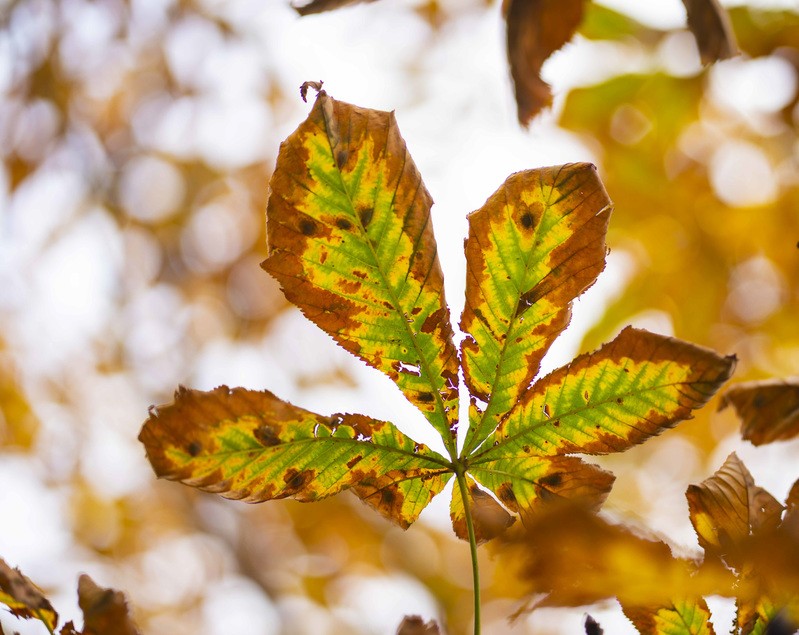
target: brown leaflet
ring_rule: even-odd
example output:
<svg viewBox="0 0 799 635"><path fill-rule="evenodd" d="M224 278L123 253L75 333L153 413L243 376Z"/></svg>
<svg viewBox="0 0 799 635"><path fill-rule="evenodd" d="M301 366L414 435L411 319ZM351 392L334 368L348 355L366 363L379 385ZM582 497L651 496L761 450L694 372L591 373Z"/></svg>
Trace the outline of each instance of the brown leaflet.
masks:
<svg viewBox="0 0 799 635"><path fill-rule="evenodd" d="M682 0L687 12L688 26L696 40L702 63L708 64L716 61L731 58L739 53L727 12L717 0Z"/></svg>
<svg viewBox="0 0 799 635"><path fill-rule="evenodd" d="M740 570L743 564L740 549L750 536L773 530L780 524L783 507L770 493L755 484L751 474L736 454L732 453L718 471L698 485L690 485L686 492L689 508L689 515L701 545L707 553L723 557L728 564Z"/></svg>
<svg viewBox="0 0 799 635"><path fill-rule="evenodd" d="M799 435L799 381L767 380L739 384L726 391L719 406L720 410L730 405L734 407L736 413L742 421L741 433L743 438L758 446L775 441L791 439Z"/></svg>
<svg viewBox="0 0 799 635"><path fill-rule="evenodd" d="M373 2L376 0L313 0L301 5L291 5L300 16L305 16L330 11L360 3Z"/></svg>
<svg viewBox="0 0 799 635"><path fill-rule="evenodd" d="M552 103L551 88L540 78L540 71L546 59L571 39L582 19L585 0L510 0L507 9L507 50L511 73L514 83L519 122L526 126L538 112Z"/></svg>
<svg viewBox="0 0 799 635"><path fill-rule="evenodd" d="M491 495L484 491L471 480L467 478L468 488L469 508L471 515L477 545L482 544L500 535L515 522L515 518L508 513ZM468 540L468 533L464 502L460 488L456 483L453 493L450 515L456 536L463 540Z"/></svg>
<svg viewBox="0 0 799 635"><path fill-rule="evenodd" d="M81 635L139 635L140 633L130 616L125 596L122 592L109 588L104 588L97 585L89 576L84 574L80 576L78 586L78 601L84 617L84 628Z"/></svg>

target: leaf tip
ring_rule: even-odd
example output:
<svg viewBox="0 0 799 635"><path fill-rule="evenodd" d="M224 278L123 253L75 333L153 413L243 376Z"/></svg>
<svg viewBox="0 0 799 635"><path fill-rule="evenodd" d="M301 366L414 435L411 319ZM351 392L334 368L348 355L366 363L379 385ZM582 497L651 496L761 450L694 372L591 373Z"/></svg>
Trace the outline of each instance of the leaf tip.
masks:
<svg viewBox="0 0 799 635"><path fill-rule="evenodd" d="M307 93L310 88L314 89L319 97L320 95L326 94L322 87L324 83L322 79L318 81L305 81L300 87L300 95L303 101L307 103ZM300 9L295 6L295 10L300 11Z"/></svg>

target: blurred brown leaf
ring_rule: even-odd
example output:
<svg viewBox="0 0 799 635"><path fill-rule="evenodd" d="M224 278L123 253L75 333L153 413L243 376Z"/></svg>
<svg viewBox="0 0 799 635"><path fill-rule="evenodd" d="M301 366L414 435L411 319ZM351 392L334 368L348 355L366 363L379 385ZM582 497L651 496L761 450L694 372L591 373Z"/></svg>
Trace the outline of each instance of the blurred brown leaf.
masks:
<svg viewBox="0 0 799 635"><path fill-rule="evenodd" d="M510 0L507 6L507 51L515 92L519 122L523 125L528 125L534 116L552 103L552 94L550 86L540 78L540 71L546 59L571 39L582 19L585 0Z"/></svg>
<svg viewBox="0 0 799 635"><path fill-rule="evenodd" d="M738 54L738 50L728 16L724 8L715 0L683 0L687 12L688 26L696 40L700 55L703 64L708 64L718 60L727 59Z"/></svg>
<svg viewBox="0 0 799 635"><path fill-rule="evenodd" d="M525 594L547 594L535 606L579 606L614 597L624 604L632 606L672 605L672 597L697 597L708 593L729 594L735 581L725 568L711 566L697 571L692 561L674 558L668 545L636 535L626 527L612 524L580 507L554 505L549 511L541 513L524 531L509 530L499 541L503 544L496 554L497 570L503 575L516 575Z"/></svg>
<svg viewBox="0 0 799 635"><path fill-rule="evenodd" d="M315 14L335 10L340 8L357 4L377 1L375 0L312 0L304 5L292 5L294 9L300 16Z"/></svg>
<svg viewBox="0 0 799 635"><path fill-rule="evenodd" d="M417 615L405 616L398 629L397 635L438 635L440 631L438 626L434 620L428 622L424 622L423 618Z"/></svg>
<svg viewBox="0 0 799 635"><path fill-rule="evenodd" d="M731 405L742 422L741 434L744 438L757 446L780 440L786 440L799 436L799 383L795 381L769 380L743 383L736 385L724 393L720 402L719 410Z"/></svg>
<svg viewBox="0 0 799 635"><path fill-rule="evenodd" d="M84 629L81 635L139 635L139 631L131 619L124 593L113 589L99 587L88 575L84 574L79 577L78 590L79 604L84 616Z"/></svg>

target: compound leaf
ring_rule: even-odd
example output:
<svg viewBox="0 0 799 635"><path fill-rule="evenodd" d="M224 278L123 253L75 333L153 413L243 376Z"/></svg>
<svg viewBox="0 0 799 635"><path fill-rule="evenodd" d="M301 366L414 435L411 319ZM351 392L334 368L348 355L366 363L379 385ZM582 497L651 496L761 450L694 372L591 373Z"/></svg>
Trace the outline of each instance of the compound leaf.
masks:
<svg viewBox="0 0 799 635"><path fill-rule="evenodd" d="M729 377L735 365L735 357L722 357L709 350L671 338L627 327L611 342L593 353L583 355L533 384L469 461L470 472L479 482L493 490L501 500L513 508L531 509L549 494L585 493L593 489L588 501L601 502L602 493L609 490L612 480L602 470L574 461L567 466L552 459L574 453L601 454L623 451L689 418L693 410L702 406ZM525 483L520 482L519 475L524 475Z"/></svg>
<svg viewBox="0 0 799 635"><path fill-rule="evenodd" d="M554 340L570 322L571 301L592 284L604 267L606 254L605 235L612 205L592 164L582 163L524 171L512 175L481 209L469 215L469 235L465 247L467 263L466 303L461 319L461 330L467 334L461 349L465 381L473 397L488 403L482 412L474 411L465 446L466 451L473 449L495 428L498 418L509 411L537 374L543 357Z"/></svg>
<svg viewBox="0 0 799 635"><path fill-rule="evenodd" d="M706 552L724 557L730 565L740 569L741 563L737 552L747 537L776 528L780 524L783 507L770 493L755 484L751 474L736 454L732 452L718 471L698 485L690 485L686 492L689 508L689 515L701 545Z"/></svg>
<svg viewBox="0 0 799 635"><path fill-rule="evenodd" d="M430 218L431 199L399 133L393 113L365 109L336 101L320 90L310 116L283 142L271 181L267 212L268 256L262 267L278 280L287 298L346 349L393 379L408 399L426 415L454 456L458 406L458 362Z"/></svg>
<svg viewBox="0 0 799 635"><path fill-rule="evenodd" d="M17 569L9 566L4 560L0 558L0 603L9 607L11 613L19 617L37 619L44 623L48 630L53 633L58 621L58 615L51 604L37 587L23 574Z"/></svg>
<svg viewBox="0 0 799 635"><path fill-rule="evenodd" d="M139 437L158 476L231 498L254 502L289 497L305 502L321 499L348 488L386 517L404 527L413 522L434 495L441 491L451 475L445 459L422 444L416 443L391 424L361 415L342 414L329 417L313 413L285 402L268 392L222 386L207 393L183 388L176 392L174 403L153 409Z"/></svg>
<svg viewBox="0 0 799 635"><path fill-rule="evenodd" d="M736 385L725 392L720 403L720 409L732 405L742 424L741 435L757 446L775 441L791 439L799 435L799 383L780 380L768 380L743 383Z"/></svg>

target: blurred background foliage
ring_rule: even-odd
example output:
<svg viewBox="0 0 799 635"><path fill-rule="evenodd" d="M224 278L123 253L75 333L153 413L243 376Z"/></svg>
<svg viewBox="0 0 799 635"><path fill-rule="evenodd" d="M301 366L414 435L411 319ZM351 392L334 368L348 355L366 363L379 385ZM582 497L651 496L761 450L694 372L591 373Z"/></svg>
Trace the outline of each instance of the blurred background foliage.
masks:
<svg viewBox="0 0 799 635"><path fill-rule="evenodd" d="M590 302L578 303L580 350L595 348L629 322L739 356L735 381L797 374L799 365L799 13L796 5L740 4L729 9L742 56L704 69L685 28L592 3L576 41L543 68L556 93L555 106L527 131L518 130L503 55L498 4L481 0L389 0L302 19L282 0L6 0L0 7L0 555L45 588L63 616L77 616L74 588L79 571L87 571L101 584L126 590L144 633L389 633L407 612L443 619L452 634L464 631L472 619L468 549L452 537L440 505L407 532L392 527L346 494L311 506L288 501L251 507L154 480L136 438L149 404L168 402L178 383L206 389L220 383L268 389L305 407L328 412L389 404L356 362L302 324L258 264L265 256L264 214L268 179L281 141L306 114L296 89L320 72L337 99L397 110L400 124L431 191L444 205L435 218L440 242L465 230L465 213L479 206L500 182L473 185L469 174L490 171L492 151L518 156L514 169L573 160L594 160L616 206L609 233L610 263ZM691 422L628 454L601 461L619 476L607 509L615 516L650 526L687 549L696 546L682 492L714 471L735 447L760 482L782 500L795 477L796 443L741 450L734 417L711 406ZM514 610L515 585L485 555L485 633L576 633L583 614L538 612L508 627L505 619ZM441 244L450 300L458 308L459 238L454 248ZM457 207L444 191L455 183L469 192L468 207ZM26 633L42 632L0 612L1 626ZM617 608L591 610L606 626Z"/></svg>

